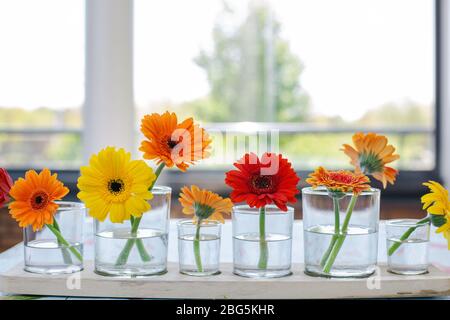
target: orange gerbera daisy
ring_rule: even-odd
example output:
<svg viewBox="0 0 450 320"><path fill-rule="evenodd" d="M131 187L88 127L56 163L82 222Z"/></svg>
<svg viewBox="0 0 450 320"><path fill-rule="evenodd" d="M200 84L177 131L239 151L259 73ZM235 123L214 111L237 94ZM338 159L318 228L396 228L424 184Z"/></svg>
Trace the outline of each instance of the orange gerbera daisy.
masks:
<svg viewBox="0 0 450 320"><path fill-rule="evenodd" d="M53 224L53 216L58 208L58 204L53 201L62 199L70 191L57 178L57 174L51 175L50 169L44 169L38 174L33 170L26 171L25 179L20 178L15 182L10 191L10 195L16 200L9 205L10 213L15 220L19 222L20 227L32 226L34 231L40 230L45 224Z"/></svg>
<svg viewBox="0 0 450 320"><path fill-rule="evenodd" d="M318 167L314 172L310 174L306 181L308 183L314 188L321 186L325 187L331 192L353 192L354 194L358 194L366 190L370 189L369 181L370 182L368 177L361 173L355 173L348 171L344 170L334 171L329 171L322 167Z"/></svg>
<svg viewBox="0 0 450 320"><path fill-rule="evenodd" d="M180 170L184 171L196 161L203 159L209 156L208 150L211 142L209 135L205 131L205 130L194 124L193 119L189 118L179 124L175 113L165 112L163 115L155 113L143 117L141 125L141 131L148 140L142 141L140 149L144 154L144 159L156 160L157 164L163 163L168 167L177 166Z"/></svg>
<svg viewBox="0 0 450 320"><path fill-rule="evenodd" d="M376 179L382 182L384 188L386 188L388 182L394 184L398 171L385 165L400 158L399 154L394 154L395 149L392 145L388 145L388 140L385 136L372 133L365 134L361 133L355 133L352 138L355 148L347 144L344 143L342 151L351 158L351 162L357 172L362 172L365 174L371 175Z"/></svg>
<svg viewBox="0 0 450 320"><path fill-rule="evenodd" d="M183 208L183 213L187 215L193 215L194 220L214 220L224 223L223 214L230 214L233 204L229 198L223 198L213 192L203 189L201 189L193 184L190 188L186 186L182 188L179 200Z"/></svg>

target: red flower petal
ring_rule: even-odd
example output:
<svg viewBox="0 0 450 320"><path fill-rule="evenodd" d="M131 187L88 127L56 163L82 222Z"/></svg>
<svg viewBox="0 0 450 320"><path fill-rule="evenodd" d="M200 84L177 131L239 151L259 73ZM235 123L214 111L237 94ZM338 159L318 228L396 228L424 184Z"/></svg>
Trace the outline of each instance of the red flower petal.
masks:
<svg viewBox="0 0 450 320"><path fill-rule="evenodd" d="M268 204L274 204L283 211L287 211L287 203L295 203L297 199L295 195L299 193L297 186L300 179L296 174L288 160L283 158L281 154L266 153L259 159L254 153L246 154L238 161L233 165L239 170L232 170L226 173L225 183L233 189L231 193L230 197L234 203L246 201L249 206L260 208Z"/></svg>

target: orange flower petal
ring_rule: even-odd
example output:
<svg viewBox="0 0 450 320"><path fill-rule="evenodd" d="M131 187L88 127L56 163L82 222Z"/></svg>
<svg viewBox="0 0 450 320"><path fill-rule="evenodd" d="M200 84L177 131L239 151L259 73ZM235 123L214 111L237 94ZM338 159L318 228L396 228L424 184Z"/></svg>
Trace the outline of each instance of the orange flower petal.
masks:
<svg viewBox="0 0 450 320"><path fill-rule="evenodd" d="M139 150L143 152L145 159L154 160L158 163L164 163L167 167L171 167L175 166L182 171L186 171L188 167L196 162L209 156L208 149L212 141L205 130L194 124L193 119L189 118L179 123L175 113L166 112L162 114L156 113L144 116L141 123L141 130L147 140L142 141Z"/></svg>
<svg viewBox="0 0 450 320"><path fill-rule="evenodd" d="M10 204L9 207L11 216L18 222L21 227L33 226L33 230L40 230L46 224L53 223L53 216L57 210L58 206L54 201L62 199L69 191L57 178L56 174L52 175L49 169L44 169L38 174L33 170L26 171L25 179L19 178L14 184L11 189L11 194L15 201Z"/></svg>

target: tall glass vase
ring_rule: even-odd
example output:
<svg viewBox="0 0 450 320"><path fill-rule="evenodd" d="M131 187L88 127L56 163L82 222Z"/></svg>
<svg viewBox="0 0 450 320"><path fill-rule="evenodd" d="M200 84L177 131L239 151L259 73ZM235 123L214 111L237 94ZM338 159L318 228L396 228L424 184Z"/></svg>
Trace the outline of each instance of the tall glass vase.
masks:
<svg viewBox="0 0 450 320"><path fill-rule="evenodd" d="M375 271L377 261L380 193L379 189L373 189L363 192L358 196L349 193L334 197L324 188L313 189L309 187L302 190L303 219L304 243L305 271L308 275L331 277L368 277Z"/></svg>
<svg viewBox="0 0 450 320"><path fill-rule="evenodd" d="M168 240L171 194L171 188L162 186L155 186L152 191L153 195L153 199L149 201L151 209L143 214L139 226L135 232L131 228L131 224L132 220L124 221L124 223L113 223L108 220L101 222L95 219L95 272L102 275L111 276L127 276L131 277L163 274L167 272L167 262Z"/></svg>
<svg viewBox="0 0 450 320"><path fill-rule="evenodd" d="M262 212L261 209L251 208L246 205L238 205L233 208L232 219L234 273L241 276L248 277L261 277L270 278L287 276L291 274L292 233L292 229L294 216L294 209L289 206L287 212L282 211L277 207L273 205L266 206Z"/></svg>
<svg viewBox="0 0 450 320"><path fill-rule="evenodd" d="M85 206L81 203L74 202L56 201L59 207L54 216L55 221L52 227L57 231L52 231L48 226L44 226L40 231L33 231L31 226L24 228L24 269L29 272L45 274L63 274L76 272L83 270L83 227L85 216ZM54 232L61 234L62 238L58 238Z"/></svg>

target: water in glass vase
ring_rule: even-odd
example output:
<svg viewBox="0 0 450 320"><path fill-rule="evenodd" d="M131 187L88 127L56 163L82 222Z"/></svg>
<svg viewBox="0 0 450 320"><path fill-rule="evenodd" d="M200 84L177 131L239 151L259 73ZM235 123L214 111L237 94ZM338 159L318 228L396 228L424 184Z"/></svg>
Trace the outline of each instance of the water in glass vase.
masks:
<svg viewBox="0 0 450 320"><path fill-rule="evenodd" d="M25 263L24 269L29 272L47 274L51 274L72 273L80 271L83 269L83 263L74 255L70 251L67 247L62 247L56 240L50 239L40 239L38 240L29 241L24 247ZM67 239L70 245L82 255L83 255L83 244L74 242L71 242Z"/></svg>
<svg viewBox="0 0 450 320"><path fill-rule="evenodd" d="M368 228L351 225L348 228L346 237L341 248L338 253L329 273L323 271L325 262L322 260L329 247L333 237L334 229L334 225L319 225L308 228L304 233L304 247L309 249L305 251L305 273L315 276L352 277L365 277L375 272L378 251L378 231Z"/></svg>
<svg viewBox="0 0 450 320"><path fill-rule="evenodd" d="M403 241L397 238L387 238L387 248L389 248L396 243L401 243L401 245L390 257L388 254L388 270L393 273L408 275L424 274L428 272L428 240L420 239L408 239Z"/></svg>
<svg viewBox="0 0 450 320"><path fill-rule="evenodd" d="M220 248L220 239L217 235L205 234L200 236L200 252L202 272L199 272L196 262L194 251L194 243L195 235L185 235L179 238L178 246L179 244L180 273L191 275L201 276L219 274Z"/></svg>
<svg viewBox="0 0 450 320"><path fill-rule="evenodd" d="M159 230L151 229L139 229L135 237L132 236L130 228L119 228L121 229L107 230L103 231L96 234L95 243L96 254L95 265L95 270L98 274L113 276L141 276L161 274L166 272L168 237L167 233L164 233ZM124 247L129 239L136 240L131 250L126 263L119 265L117 260ZM146 251L150 257L149 261L143 261L136 244L137 239L141 242Z"/></svg>
<svg viewBox="0 0 450 320"><path fill-rule="evenodd" d="M267 243L268 252L267 269L262 269L258 268L258 264L260 257L260 237L259 233L245 233L233 237L234 263L234 273L246 277L282 277L291 274L290 268L291 264L291 237L282 234L268 233L266 234L265 239Z"/></svg>

